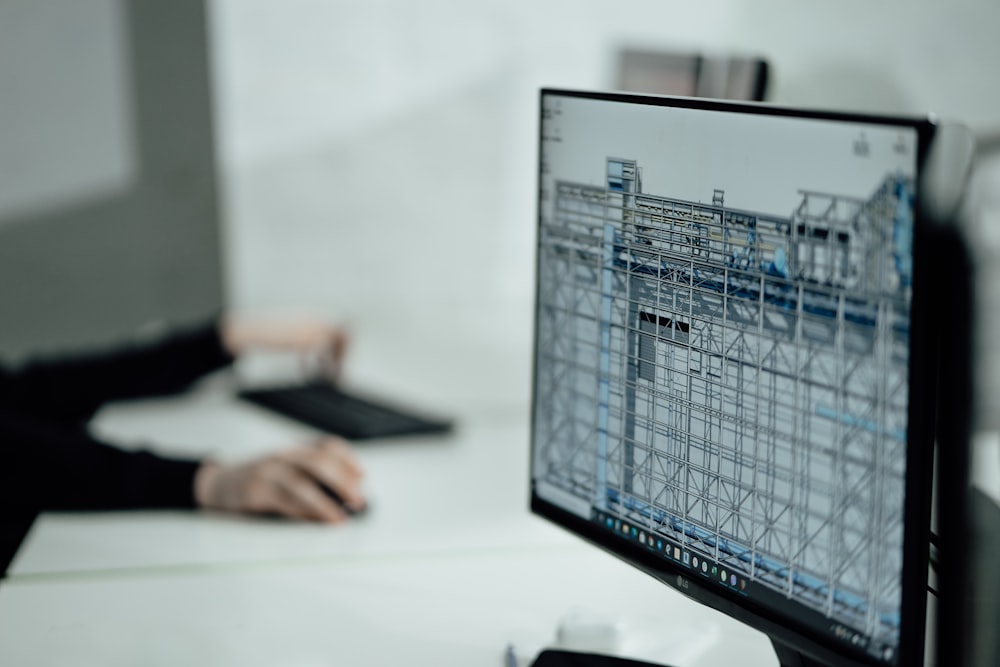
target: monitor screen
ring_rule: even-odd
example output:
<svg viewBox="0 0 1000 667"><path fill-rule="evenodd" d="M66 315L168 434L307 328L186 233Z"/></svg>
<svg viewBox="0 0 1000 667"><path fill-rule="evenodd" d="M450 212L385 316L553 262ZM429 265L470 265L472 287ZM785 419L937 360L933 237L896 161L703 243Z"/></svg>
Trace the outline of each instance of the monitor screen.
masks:
<svg viewBox="0 0 1000 667"><path fill-rule="evenodd" d="M919 253L921 233L914 206L920 166L934 125L923 120L816 113L710 101L544 90L541 97L536 335L532 435L532 508L678 588L771 634L772 639L824 661L882 665L908 664L922 650L927 576L929 393L915 382L923 373Z"/></svg>

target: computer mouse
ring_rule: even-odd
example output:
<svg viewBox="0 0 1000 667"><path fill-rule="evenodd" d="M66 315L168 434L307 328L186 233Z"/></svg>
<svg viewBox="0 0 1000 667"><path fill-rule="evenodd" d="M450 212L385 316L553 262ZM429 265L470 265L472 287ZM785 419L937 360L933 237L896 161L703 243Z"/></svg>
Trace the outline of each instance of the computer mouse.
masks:
<svg viewBox="0 0 1000 667"><path fill-rule="evenodd" d="M358 517L367 513L369 509L370 505L367 501L364 507L357 509L348 505L337 491L330 487L324 484L319 484L320 489L343 510L349 517Z"/></svg>

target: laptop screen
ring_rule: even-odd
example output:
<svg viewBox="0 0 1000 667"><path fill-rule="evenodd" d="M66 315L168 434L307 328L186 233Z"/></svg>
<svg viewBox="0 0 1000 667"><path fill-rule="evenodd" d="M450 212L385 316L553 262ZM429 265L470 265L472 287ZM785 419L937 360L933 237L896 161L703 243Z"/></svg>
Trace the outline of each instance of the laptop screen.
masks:
<svg viewBox="0 0 1000 667"><path fill-rule="evenodd" d="M589 536L629 560L650 563L668 583L692 582L687 593L729 603L866 662L894 664L899 650L904 600L904 548L911 402L911 316L914 290L914 204L922 142L920 122L775 111L764 107L683 100L543 91L541 113L537 317L532 438L533 503L585 523Z"/></svg>

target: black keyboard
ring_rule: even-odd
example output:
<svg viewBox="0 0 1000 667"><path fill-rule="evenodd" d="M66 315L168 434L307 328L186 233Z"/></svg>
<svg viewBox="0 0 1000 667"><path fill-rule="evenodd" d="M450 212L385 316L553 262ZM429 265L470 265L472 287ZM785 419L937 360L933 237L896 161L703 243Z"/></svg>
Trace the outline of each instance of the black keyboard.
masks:
<svg viewBox="0 0 1000 667"><path fill-rule="evenodd" d="M317 428L350 439L363 439L416 434L438 433L450 430L452 422L417 415L393 406L345 392L326 382L314 382L305 384L244 390L238 394L241 398Z"/></svg>

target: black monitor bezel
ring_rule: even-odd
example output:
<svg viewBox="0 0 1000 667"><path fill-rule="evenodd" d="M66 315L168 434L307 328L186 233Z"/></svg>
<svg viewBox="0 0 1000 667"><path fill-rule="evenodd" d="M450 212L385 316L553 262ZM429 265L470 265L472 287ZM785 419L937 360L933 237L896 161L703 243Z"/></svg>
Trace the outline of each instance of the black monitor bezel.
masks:
<svg viewBox="0 0 1000 667"><path fill-rule="evenodd" d="M929 255L935 231L917 205L914 215L914 268L909 367L909 390L900 642L896 656L896 666L922 665L924 660L927 595L928 539L930 516L936 373L936 357L931 322L932 296ZM693 599L729 615L765 633L775 641L816 660L833 665L882 667L886 664L845 643L806 627L737 595L702 584L687 571L637 545L619 539L610 532L541 498L535 490L534 465L538 348L536 335L532 359L530 477L530 511L572 532ZM698 98L628 94L544 88L540 90L538 147L539 165L543 143L541 119L547 95L644 105L914 128L918 136L917 181L919 185L937 124L932 117L904 117L790 108L751 102L733 102ZM542 213L540 195L543 174L537 173L536 212L534 333L538 331L539 280L541 255L538 231ZM678 587L678 574L687 581L687 587Z"/></svg>

